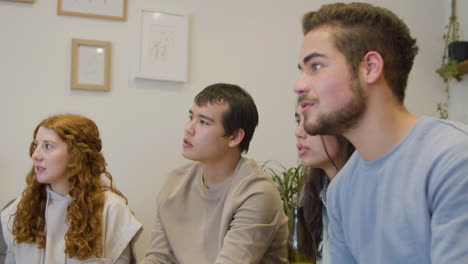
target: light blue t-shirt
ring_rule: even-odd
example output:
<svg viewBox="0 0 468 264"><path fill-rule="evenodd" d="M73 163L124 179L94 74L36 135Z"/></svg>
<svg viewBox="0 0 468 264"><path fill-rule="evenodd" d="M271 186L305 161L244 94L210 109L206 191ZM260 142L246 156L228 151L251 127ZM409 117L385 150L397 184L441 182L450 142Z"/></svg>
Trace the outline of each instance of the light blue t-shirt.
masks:
<svg viewBox="0 0 468 264"><path fill-rule="evenodd" d="M435 263L440 264L468 263L468 127L462 124L428 117L421 117L409 133L395 146L378 160L366 161L356 151L345 166L330 184L327 195L327 206L329 221L330 249L333 263L345 264L349 263L378 264L384 263L413 264Z"/></svg>

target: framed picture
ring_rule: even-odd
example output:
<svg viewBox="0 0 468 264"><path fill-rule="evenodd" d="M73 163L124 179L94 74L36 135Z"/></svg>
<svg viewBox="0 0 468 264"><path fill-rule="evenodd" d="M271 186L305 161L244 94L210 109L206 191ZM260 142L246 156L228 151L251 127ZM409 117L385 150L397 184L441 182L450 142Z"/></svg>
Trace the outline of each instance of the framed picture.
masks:
<svg viewBox="0 0 468 264"><path fill-rule="evenodd" d="M90 40L76 39L72 39L71 73L71 88L74 89L108 91L111 89L110 83L111 75L111 42L103 41Z"/></svg>
<svg viewBox="0 0 468 264"><path fill-rule="evenodd" d="M159 11L141 10L139 18L140 26L140 34L138 50L138 58L137 69L135 77L139 78L183 82L187 81L188 65L188 16L184 14Z"/></svg>
<svg viewBox="0 0 468 264"><path fill-rule="evenodd" d="M127 18L127 0L57 0L57 14L99 18L117 20L121 20L125 21Z"/></svg>
<svg viewBox="0 0 468 264"><path fill-rule="evenodd" d="M4 1L16 2L29 3L33 3L36 1L34 0L1 0Z"/></svg>

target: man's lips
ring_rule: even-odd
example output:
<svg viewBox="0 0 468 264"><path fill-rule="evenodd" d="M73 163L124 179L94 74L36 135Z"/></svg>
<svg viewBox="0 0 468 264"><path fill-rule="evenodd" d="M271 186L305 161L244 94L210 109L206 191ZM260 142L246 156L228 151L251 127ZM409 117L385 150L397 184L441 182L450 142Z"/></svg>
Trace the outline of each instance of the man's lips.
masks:
<svg viewBox="0 0 468 264"><path fill-rule="evenodd" d="M188 141L185 137L183 140L183 147L193 147L193 145L189 142L191 141Z"/></svg>
<svg viewBox="0 0 468 264"><path fill-rule="evenodd" d="M314 103L307 101L302 101L300 104L301 110L301 114L305 114L312 106L313 108Z"/></svg>

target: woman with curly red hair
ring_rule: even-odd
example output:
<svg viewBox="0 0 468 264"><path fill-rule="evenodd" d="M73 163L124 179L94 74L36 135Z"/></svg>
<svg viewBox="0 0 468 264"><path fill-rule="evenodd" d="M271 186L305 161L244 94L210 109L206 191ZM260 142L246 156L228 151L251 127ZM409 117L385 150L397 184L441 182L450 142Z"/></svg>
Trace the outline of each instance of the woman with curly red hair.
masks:
<svg viewBox="0 0 468 264"><path fill-rule="evenodd" d="M6 254L6 263L26 263L30 264L41 263L80 263L84 260L95 258L111 258L114 263L132 263L134 260L132 252L132 242L141 229L141 225L128 208L126 197L113 186L111 174L107 171L105 159L101 151L102 145L97 126L91 119L78 115L65 114L52 116L42 121L34 130L33 141L30 146L30 155L33 160L33 166L26 178L27 186L20 197L3 211L1 216L4 238L8 247Z"/></svg>

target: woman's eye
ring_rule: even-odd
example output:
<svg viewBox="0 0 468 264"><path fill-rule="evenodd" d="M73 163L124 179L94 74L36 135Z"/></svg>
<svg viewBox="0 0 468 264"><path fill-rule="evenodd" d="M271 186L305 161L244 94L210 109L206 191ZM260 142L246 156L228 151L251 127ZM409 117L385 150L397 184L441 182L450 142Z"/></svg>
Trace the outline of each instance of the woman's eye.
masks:
<svg viewBox="0 0 468 264"><path fill-rule="evenodd" d="M201 121L200 119L200 124L204 125L208 125L209 123L206 121L202 119Z"/></svg>
<svg viewBox="0 0 468 264"><path fill-rule="evenodd" d="M45 149L52 149L53 147L50 143L46 143L45 145Z"/></svg>
<svg viewBox="0 0 468 264"><path fill-rule="evenodd" d="M296 119L295 122L296 120L296 125L299 126L301 121L299 120L301 119Z"/></svg>
<svg viewBox="0 0 468 264"><path fill-rule="evenodd" d="M189 115L189 120L193 120L193 116L191 115Z"/></svg>

